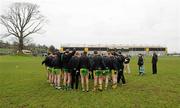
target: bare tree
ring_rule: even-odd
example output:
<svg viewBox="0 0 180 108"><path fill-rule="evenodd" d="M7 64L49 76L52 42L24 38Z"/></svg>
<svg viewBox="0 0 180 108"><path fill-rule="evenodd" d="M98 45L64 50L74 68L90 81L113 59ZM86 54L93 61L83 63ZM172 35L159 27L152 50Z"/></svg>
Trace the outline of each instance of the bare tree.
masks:
<svg viewBox="0 0 180 108"><path fill-rule="evenodd" d="M26 38L32 34L37 33L41 33L43 25L44 25L47 20L46 19L43 15L40 14L39 7L38 5L29 3L22 3L16 2L18 3L13 3L9 8L6 14L0 16L0 24L4 25L4 28L5 26L7 32L2 35L2 37L6 37L13 36L17 38L18 40L18 49L19 53L23 53L22 52L24 46L24 42L25 38Z"/></svg>
<svg viewBox="0 0 180 108"><path fill-rule="evenodd" d="M24 47L32 43L33 41L32 37L26 37L25 39L24 37L23 43L23 47ZM19 39L15 37L11 37L10 39L13 43L16 42L14 43L19 43ZM16 47L16 49L17 49L17 48Z"/></svg>

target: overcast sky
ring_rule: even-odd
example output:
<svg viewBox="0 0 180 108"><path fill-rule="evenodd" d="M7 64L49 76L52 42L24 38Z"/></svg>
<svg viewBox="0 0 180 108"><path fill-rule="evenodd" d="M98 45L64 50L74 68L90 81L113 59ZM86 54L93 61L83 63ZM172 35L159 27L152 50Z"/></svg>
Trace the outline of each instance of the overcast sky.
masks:
<svg viewBox="0 0 180 108"><path fill-rule="evenodd" d="M180 7L179 0L0 0L0 14L3 14L10 4L14 2L21 2L25 1L37 4L40 6L40 10L44 16L46 16L49 21L48 24L43 28L47 31L43 34L39 35L33 35L33 39L35 43L43 44L48 45L53 45L59 48L61 44L66 43L96 44L110 44L114 43L118 44L141 45L159 45L168 47L168 52L180 52L180 27L179 29L180 22L179 18L180 13L180 9L177 7ZM5 32L4 31L1 24L0 26L1 32Z"/></svg>

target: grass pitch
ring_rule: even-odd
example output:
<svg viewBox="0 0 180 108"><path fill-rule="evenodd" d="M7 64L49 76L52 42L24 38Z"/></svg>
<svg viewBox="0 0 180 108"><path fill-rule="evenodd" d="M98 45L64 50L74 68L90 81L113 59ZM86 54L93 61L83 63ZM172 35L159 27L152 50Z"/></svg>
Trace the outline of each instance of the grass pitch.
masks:
<svg viewBox="0 0 180 108"><path fill-rule="evenodd" d="M138 76L137 58L132 58L130 63L131 73L130 75L126 74L125 75L127 82L127 86L118 86L118 88L114 90L110 89L106 91L98 92L91 92L85 93L80 91L59 91L50 86L46 81L46 73L44 68L41 64L42 59L44 58L38 57L11 56L0 56L0 108L62 108L122 108L180 108L180 57L159 57L158 66L158 75L152 75L151 64L151 57L145 57L145 76Z"/></svg>

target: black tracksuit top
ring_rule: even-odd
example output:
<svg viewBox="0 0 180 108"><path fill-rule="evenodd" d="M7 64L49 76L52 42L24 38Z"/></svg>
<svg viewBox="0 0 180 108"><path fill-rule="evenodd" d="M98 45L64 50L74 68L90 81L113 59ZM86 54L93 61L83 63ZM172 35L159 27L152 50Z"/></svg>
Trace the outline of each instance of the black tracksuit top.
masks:
<svg viewBox="0 0 180 108"><path fill-rule="evenodd" d="M158 60L158 56L155 54L153 54L152 61L153 64L156 64Z"/></svg>
<svg viewBox="0 0 180 108"><path fill-rule="evenodd" d="M75 53L77 51L73 51L72 53L65 54L65 52L62 56L62 66L65 68L69 68L68 64L69 66L69 62L71 58Z"/></svg>
<svg viewBox="0 0 180 108"><path fill-rule="evenodd" d="M118 70L118 66L119 64L117 58L114 56L110 56L110 62L111 66L110 64L110 69Z"/></svg>
<svg viewBox="0 0 180 108"><path fill-rule="evenodd" d="M123 69L124 68L124 64L123 64L125 60L125 59L123 55L118 55L120 56L117 56L118 65L118 69Z"/></svg>
<svg viewBox="0 0 180 108"><path fill-rule="evenodd" d="M143 57L139 57L138 60L138 65L141 66L144 64Z"/></svg>
<svg viewBox="0 0 180 108"><path fill-rule="evenodd" d="M62 68L61 55L59 52L58 54L54 56L52 60L52 64L54 68Z"/></svg>
<svg viewBox="0 0 180 108"><path fill-rule="evenodd" d="M105 69L105 65L103 61L102 56L98 55L95 55L93 58L93 70L104 69Z"/></svg>
<svg viewBox="0 0 180 108"><path fill-rule="evenodd" d="M80 57L79 64L79 68L85 68L90 69L90 61L88 57L89 56L83 55Z"/></svg>
<svg viewBox="0 0 180 108"><path fill-rule="evenodd" d="M70 69L78 69L79 67L78 68L79 64L79 57L75 56L72 56L70 60L68 65Z"/></svg>
<svg viewBox="0 0 180 108"><path fill-rule="evenodd" d="M90 71L94 70L93 69L93 56L91 55L88 56L90 63Z"/></svg>
<svg viewBox="0 0 180 108"><path fill-rule="evenodd" d="M52 62L53 57L51 56L47 56L42 62L42 64L45 64L45 66L52 67L53 67Z"/></svg>
<svg viewBox="0 0 180 108"><path fill-rule="evenodd" d="M103 60L105 65L105 67L110 69L111 64L110 57L108 56L103 56Z"/></svg>

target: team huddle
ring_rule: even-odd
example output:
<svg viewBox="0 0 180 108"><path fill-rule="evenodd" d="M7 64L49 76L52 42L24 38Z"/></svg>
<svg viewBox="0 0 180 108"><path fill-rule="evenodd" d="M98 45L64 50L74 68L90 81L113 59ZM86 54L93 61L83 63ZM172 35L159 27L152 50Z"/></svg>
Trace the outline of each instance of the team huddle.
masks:
<svg viewBox="0 0 180 108"><path fill-rule="evenodd" d="M57 89L68 90L74 89L78 89L79 87L79 81L81 81L81 87L82 91L89 91L89 79L93 79L94 82L93 87L93 91L100 90L100 91L105 90L109 88L113 88L114 90L117 86L117 83L120 83L121 80L123 85L127 82L125 82L125 78L123 72L124 68L124 64L128 63L131 60L124 56L120 52L116 52L112 51L108 52L105 54L99 54L98 51L94 51L94 54L88 54L88 56L86 51L85 51L81 54L77 51L76 50L70 51L68 49L63 53L59 52L59 50L56 50L49 54L42 63L43 65L44 63L47 70L47 78L49 83Z"/></svg>

